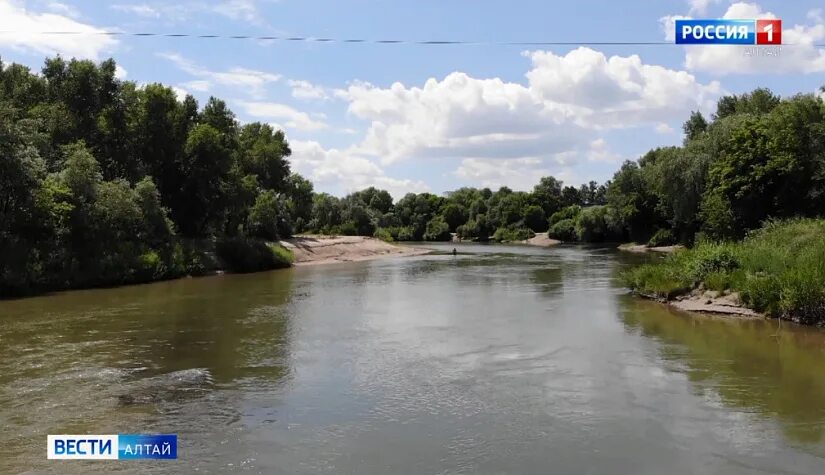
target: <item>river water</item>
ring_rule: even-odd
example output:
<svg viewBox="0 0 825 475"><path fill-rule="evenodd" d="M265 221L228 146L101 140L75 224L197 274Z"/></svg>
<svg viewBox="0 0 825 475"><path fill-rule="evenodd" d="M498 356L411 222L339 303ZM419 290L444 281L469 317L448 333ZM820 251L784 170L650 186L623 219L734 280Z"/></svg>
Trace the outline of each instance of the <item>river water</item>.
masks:
<svg viewBox="0 0 825 475"><path fill-rule="evenodd" d="M825 334L819 330L772 322L692 316L628 296L617 281L617 272L636 258L607 249L562 246L550 249L513 246L459 245L459 256L443 254L240 275L207 277L112 289L77 291L0 303L0 473L343 473L347 474L562 473L587 474L824 473L825 461ZM178 433L178 461L46 461L46 434L114 434L119 433ZM431 246L446 252L455 246Z"/></svg>

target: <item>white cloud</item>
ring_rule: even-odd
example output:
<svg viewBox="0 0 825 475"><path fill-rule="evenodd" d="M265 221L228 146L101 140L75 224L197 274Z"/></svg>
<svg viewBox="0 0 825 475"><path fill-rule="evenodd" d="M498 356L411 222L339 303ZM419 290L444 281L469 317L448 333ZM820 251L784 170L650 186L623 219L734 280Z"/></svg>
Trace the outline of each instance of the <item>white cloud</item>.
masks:
<svg viewBox="0 0 825 475"><path fill-rule="evenodd" d="M690 5L690 13L702 14L706 13L710 4L718 3L722 0L687 0Z"/></svg>
<svg viewBox="0 0 825 475"><path fill-rule="evenodd" d="M811 10L807 14L807 18L817 23L825 23L825 14L822 8L816 8Z"/></svg>
<svg viewBox="0 0 825 475"><path fill-rule="evenodd" d="M39 13L28 10L23 2L12 0L0 0L0 31L5 31L10 33L0 33L0 47L7 47L23 51L31 51L41 54L51 55L59 53L67 56L94 59L98 59L103 52L111 50L119 43L110 36L101 34L104 30L98 27L80 22L65 15L54 13ZM86 34L70 35L53 35L41 34L48 31L76 31Z"/></svg>
<svg viewBox="0 0 825 475"><path fill-rule="evenodd" d="M239 103L246 113L254 117L265 119L279 123L283 120L286 127L304 131L320 130L326 128L327 124L320 120L313 119L309 114L297 110L287 105L270 102L250 102L240 101Z"/></svg>
<svg viewBox="0 0 825 475"><path fill-rule="evenodd" d="M369 122L368 132L358 147L359 153L380 158L383 164L416 158L477 159L464 167L468 177L486 159L518 160L550 158L571 150L587 150L597 130L656 124L682 118L692 110L710 107L721 93L718 83L702 84L688 73L642 63L638 56L610 57L588 48L580 48L562 56L543 51L526 53L533 65L527 75L528 85L506 82L499 79L477 79L460 72L450 74L442 80L430 79L421 87L408 87L398 82L383 89L363 82L355 82L335 95L349 102L349 113Z"/></svg>
<svg viewBox="0 0 825 475"><path fill-rule="evenodd" d="M263 94L266 85L280 80L280 75L238 67L234 67L226 71L213 71L198 65L176 53L160 53L159 56L172 62L179 68L187 73L201 79L189 83L192 88L203 91L209 90L212 84L234 87L244 90L255 96L259 96Z"/></svg>
<svg viewBox="0 0 825 475"><path fill-rule="evenodd" d="M730 45L694 45L686 46L685 67L690 70L711 72L716 74L743 73L769 74L812 73L825 72L825 49L814 45L825 40L825 24L820 21L813 26L783 24L783 44L779 56L752 56L745 54L753 47ZM723 17L728 19L747 18L778 18L773 12L764 12L758 4L740 2L730 5ZM668 16L660 19L664 29L666 39L673 41L675 19L688 17L676 16ZM822 13L815 10L809 13L808 17L816 21L815 16Z"/></svg>
<svg viewBox="0 0 825 475"><path fill-rule="evenodd" d="M467 182L481 186L496 189L501 186L506 186L518 190L527 190L532 188L538 181L540 177L553 174L552 170L546 166L543 160L532 158L508 159L503 160L476 158L467 158L462 160L460 165L453 173L456 177Z"/></svg>
<svg viewBox="0 0 825 475"><path fill-rule="evenodd" d="M409 192L419 192L431 191L427 185L420 181L405 179L399 179L387 176L377 164L351 150L325 149L317 142L309 141L291 140L290 144L292 151L290 161L294 170L308 177L318 185L337 186L345 193L359 190L371 186L387 190L396 200Z"/></svg>
<svg viewBox="0 0 825 475"><path fill-rule="evenodd" d="M111 6L112 9L136 15L141 17L152 18L158 18L161 16L161 12L156 8L150 5L143 3L145 4L116 4Z"/></svg>
<svg viewBox="0 0 825 475"><path fill-rule="evenodd" d="M175 93L177 97L178 100L181 101L186 98L187 95L189 94L188 91L182 88L174 86L170 87Z"/></svg>
<svg viewBox="0 0 825 475"><path fill-rule="evenodd" d="M118 79L122 80L126 79L128 75L128 71L125 68L118 64L117 66L116 64L115 77Z"/></svg>
<svg viewBox="0 0 825 475"><path fill-rule="evenodd" d="M188 88L194 90L202 92L208 92L211 86L210 82L206 80L196 80L183 83L183 86Z"/></svg>
<svg viewBox="0 0 825 475"><path fill-rule="evenodd" d="M622 162L624 158L609 149L606 142L603 138L599 138L590 142L590 148L587 154L588 160L596 162L612 163L617 164Z"/></svg>
<svg viewBox="0 0 825 475"><path fill-rule="evenodd" d="M213 7L214 11L233 19L241 19L247 21L256 23L260 21L260 15L254 0L228 0L219 2Z"/></svg>
<svg viewBox="0 0 825 475"><path fill-rule="evenodd" d="M298 99L317 100L325 100L329 98L328 94L324 88L313 84L308 81L302 80L289 80L288 83L291 88L292 86L292 96Z"/></svg>
<svg viewBox="0 0 825 475"><path fill-rule="evenodd" d="M665 123L659 123L661 124L657 124L654 128L657 133L662 134L671 134L675 132L674 128L669 125Z"/></svg>
<svg viewBox="0 0 825 475"><path fill-rule="evenodd" d="M74 18L78 18L81 16L79 11L74 7L61 2L55 1L48 1L45 5L47 9L55 13L65 15Z"/></svg>

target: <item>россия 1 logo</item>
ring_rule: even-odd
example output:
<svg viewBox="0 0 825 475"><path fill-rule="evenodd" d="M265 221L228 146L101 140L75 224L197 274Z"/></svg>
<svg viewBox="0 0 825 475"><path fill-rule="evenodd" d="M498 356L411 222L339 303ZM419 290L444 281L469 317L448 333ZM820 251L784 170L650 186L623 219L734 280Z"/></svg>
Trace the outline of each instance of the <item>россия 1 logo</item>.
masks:
<svg viewBox="0 0 825 475"><path fill-rule="evenodd" d="M675 21L675 44L717 44L740 45L782 45L782 21L778 19L759 19L731 20L727 19L707 20L680 19Z"/></svg>
<svg viewBox="0 0 825 475"><path fill-rule="evenodd" d="M148 435L142 434L120 434L118 435L48 435L47 442L47 458L65 460L124 460L147 459L177 459L177 435L169 434Z"/></svg>

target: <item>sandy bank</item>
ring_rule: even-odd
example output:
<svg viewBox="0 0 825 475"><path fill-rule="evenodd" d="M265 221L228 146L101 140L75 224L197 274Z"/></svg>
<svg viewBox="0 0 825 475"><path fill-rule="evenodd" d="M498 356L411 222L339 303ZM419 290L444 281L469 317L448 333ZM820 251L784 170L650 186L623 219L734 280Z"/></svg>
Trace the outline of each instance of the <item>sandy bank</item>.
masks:
<svg viewBox="0 0 825 475"><path fill-rule="evenodd" d="M622 244L617 248L621 251L637 253L655 252L660 253L672 253L685 248L681 245L653 247L649 247L643 244L629 243L625 244Z"/></svg>
<svg viewBox="0 0 825 475"><path fill-rule="evenodd" d="M744 307L741 303L738 294L734 293L723 295L717 292L709 291L703 292L699 291L695 291L691 294L680 298L667 303L672 306L678 309L693 312L708 313L755 318L763 317L765 316L751 309Z"/></svg>
<svg viewBox="0 0 825 475"><path fill-rule="evenodd" d="M431 250L393 245L375 238L359 236L298 236L280 242L292 251L295 257L295 265L312 265L362 261L388 257L397 257L419 255L431 252Z"/></svg>
<svg viewBox="0 0 825 475"><path fill-rule="evenodd" d="M540 233L535 235L536 236L525 241L519 241L522 243L535 246L544 247L548 247L558 245L562 242L548 237L547 233Z"/></svg>
<svg viewBox="0 0 825 475"><path fill-rule="evenodd" d="M734 292L721 293L714 291L706 291L698 289L687 295L681 296L669 301L652 296L641 294L636 294L644 298L655 300L680 310L689 312L721 315L735 317L758 318L767 318L765 315L743 306L738 294Z"/></svg>

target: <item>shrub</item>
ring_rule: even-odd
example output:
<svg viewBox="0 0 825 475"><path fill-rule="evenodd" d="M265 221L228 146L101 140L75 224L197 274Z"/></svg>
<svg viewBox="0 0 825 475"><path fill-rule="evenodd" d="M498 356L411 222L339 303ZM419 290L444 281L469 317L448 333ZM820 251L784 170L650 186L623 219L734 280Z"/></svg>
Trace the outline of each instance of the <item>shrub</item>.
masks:
<svg viewBox="0 0 825 475"><path fill-rule="evenodd" d="M523 241L531 238L535 236L535 233L531 230L527 228L509 227L502 227L497 229L493 235L492 239L497 242L508 242Z"/></svg>
<svg viewBox="0 0 825 475"><path fill-rule="evenodd" d="M395 240L390 230L385 228L377 228L373 236L385 242L392 242Z"/></svg>
<svg viewBox="0 0 825 475"><path fill-rule="evenodd" d="M711 290L733 290L738 292L744 305L758 311L808 324L825 323L825 238L825 220L795 219L787 221L767 223L762 229L752 232L743 241L736 243L718 243L702 241L694 249L675 253L658 263L641 266L626 272L623 276L628 286L642 293L668 298L700 284Z"/></svg>
<svg viewBox="0 0 825 475"><path fill-rule="evenodd" d="M216 244L216 254L224 264L227 270L240 273L253 272L286 267L291 264L290 252L279 245L267 245L264 241L241 238L228 238L219 240Z"/></svg>
<svg viewBox="0 0 825 475"><path fill-rule="evenodd" d="M568 242L572 242L577 240L576 223L574 219L567 218L569 219L564 219L553 224L548 234L550 238Z"/></svg>
<svg viewBox="0 0 825 475"><path fill-rule="evenodd" d="M673 232L669 229L658 229L650 239L647 244L648 247L670 246L676 244L676 240Z"/></svg>
<svg viewBox="0 0 825 475"><path fill-rule="evenodd" d="M573 220L578 217L582 209L579 205L573 205L563 209L552 214L549 220L549 225L551 229L555 224L561 221L569 219Z"/></svg>
<svg viewBox="0 0 825 475"><path fill-rule="evenodd" d="M442 216L436 216L427 223L424 239L428 241L447 241L451 240L451 235L449 230L449 226Z"/></svg>

